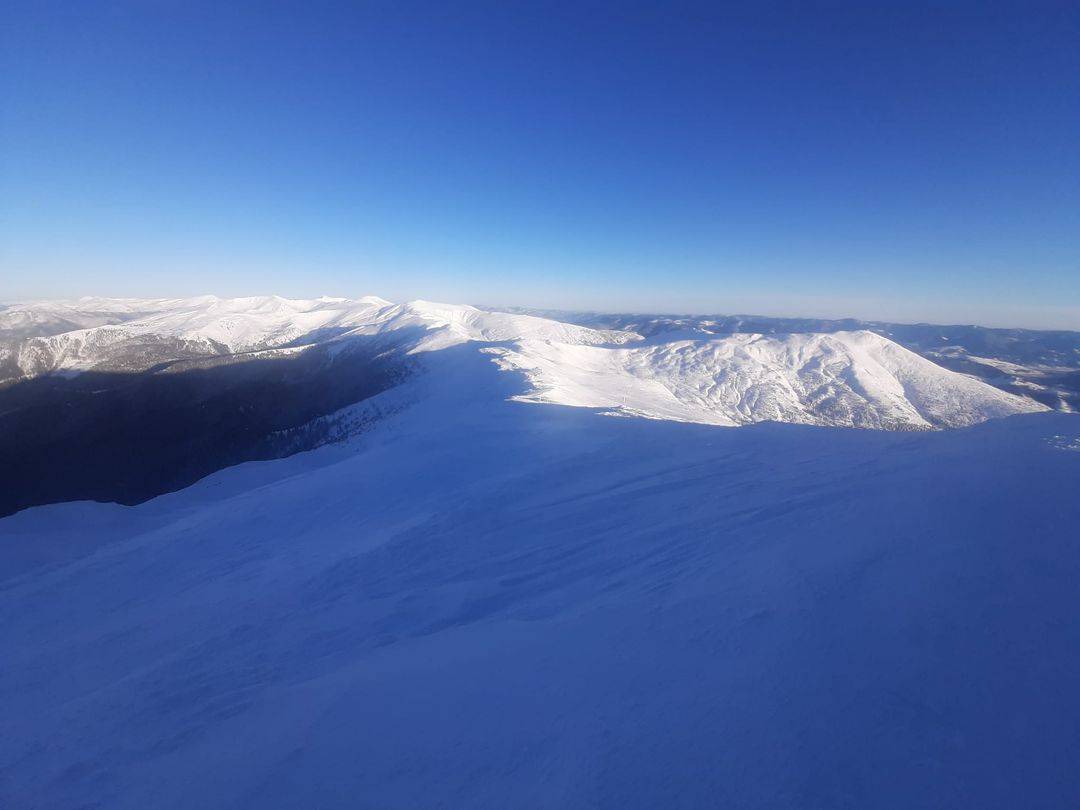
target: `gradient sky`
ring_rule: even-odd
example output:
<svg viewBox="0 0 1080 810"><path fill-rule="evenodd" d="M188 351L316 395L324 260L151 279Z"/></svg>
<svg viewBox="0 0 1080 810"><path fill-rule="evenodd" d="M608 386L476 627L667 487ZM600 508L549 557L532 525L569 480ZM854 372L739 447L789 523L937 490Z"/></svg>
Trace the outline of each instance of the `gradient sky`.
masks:
<svg viewBox="0 0 1080 810"><path fill-rule="evenodd" d="M648 3L205 3L188 0L5 2L0 12L0 300L81 295L358 295L610 310L794 314L1080 329L1080 3Z"/></svg>

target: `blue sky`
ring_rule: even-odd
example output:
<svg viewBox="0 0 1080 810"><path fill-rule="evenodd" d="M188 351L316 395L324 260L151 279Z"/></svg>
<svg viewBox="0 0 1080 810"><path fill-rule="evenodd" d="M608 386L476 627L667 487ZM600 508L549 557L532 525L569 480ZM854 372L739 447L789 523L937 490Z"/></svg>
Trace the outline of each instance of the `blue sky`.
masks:
<svg viewBox="0 0 1080 810"><path fill-rule="evenodd" d="M610 3L205 3L175 0L61 3L8 1L0 15L0 299L85 295L359 295L592 309L821 315L1080 328L1080 7L1073 3L960 4Z"/></svg>

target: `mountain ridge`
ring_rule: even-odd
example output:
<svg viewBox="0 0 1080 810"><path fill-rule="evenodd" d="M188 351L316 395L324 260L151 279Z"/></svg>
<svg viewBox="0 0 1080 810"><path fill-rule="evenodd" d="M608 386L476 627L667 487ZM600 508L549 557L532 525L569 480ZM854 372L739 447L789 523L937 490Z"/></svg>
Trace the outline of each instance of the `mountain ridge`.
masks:
<svg viewBox="0 0 1080 810"><path fill-rule="evenodd" d="M762 335L719 337L707 332L645 335L625 329L600 329L524 314L418 300L396 305L378 297L298 299L267 296L235 299L214 298L134 300L93 299L78 318L127 311L127 320L48 335L7 341L7 363L25 377L92 370L142 371L161 361L268 351L296 352L315 345L343 346L351 338L376 336L412 356L464 343L488 344L500 369L522 371L535 390L518 392L519 399L607 408L621 413L731 426L765 420L887 429L917 429L961 426L1008 414L1043 410L1044 406L936 366L883 337L864 332L779 337ZM32 307L0 314L1 325L35 315ZM76 306L62 302L39 309L71 319Z"/></svg>

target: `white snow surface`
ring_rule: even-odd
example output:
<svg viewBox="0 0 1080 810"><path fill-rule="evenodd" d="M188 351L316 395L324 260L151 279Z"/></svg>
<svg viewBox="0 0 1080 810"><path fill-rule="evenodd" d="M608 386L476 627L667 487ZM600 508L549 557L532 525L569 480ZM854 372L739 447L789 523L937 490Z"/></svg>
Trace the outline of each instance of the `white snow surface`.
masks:
<svg viewBox="0 0 1080 810"><path fill-rule="evenodd" d="M971 377L948 371L887 339L867 331L826 334L796 334L777 336L742 334L712 339L678 340L624 348L594 347L529 341L500 353L502 367L525 370L534 388L521 399L612 409L648 417L728 425L773 421L880 428L957 427L1019 412L1045 410L1041 405L1001 391Z"/></svg>
<svg viewBox="0 0 1080 810"><path fill-rule="evenodd" d="M530 401L598 408L614 413L722 425L737 425L767 421L893 429L918 429L965 426L999 416L1047 409L1036 401L1001 391L981 381L945 369L871 332L714 337L705 333L671 334L647 341L633 332L592 329L543 318L423 301L395 304L377 297L292 300L275 296L229 299L206 297L173 300L93 299L33 304L0 313L0 318L55 317L77 322L108 316L118 322L28 339L18 344L16 364L26 374L88 370L122 362L135 342L165 338L192 354L242 353L320 343L344 346L351 337L380 336L422 354L471 343L505 371L522 373L529 387L512 395Z"/></svg>
<svg viewBox="0 0 1080 810"><path fill-rule="evenodd" d="M1070 414L1030 414L951 431L894 432L762 423L735 430L653 419L609 419L591 408L520 401L522 380L492 364L491 349L536 359L571 351L633 388L642 362L660 369L700 352L718 369L737 351L782 350L749 338L734 346L567 347L565 340L451 344L424 354L431 371L356 407L387 414L352 441L276 461L241 465L137 507L80 503L34 508L0 521L0 806L16 808L700 808L1063 808L1080 806L1080 616L1074 608L1080 573L1080 455L1058 449L1080 438L1080 420ZM859 335L840 338L830 352L868 352L879 364L866 372L879 396L894 395L899 360ZM468 335L497 335L505 320L454 307L443 320ZM782 351L820 353L810 339L793 340ZM391 316L426 319L424 306ZM441 325L425 338L448 340Z"/></svg>

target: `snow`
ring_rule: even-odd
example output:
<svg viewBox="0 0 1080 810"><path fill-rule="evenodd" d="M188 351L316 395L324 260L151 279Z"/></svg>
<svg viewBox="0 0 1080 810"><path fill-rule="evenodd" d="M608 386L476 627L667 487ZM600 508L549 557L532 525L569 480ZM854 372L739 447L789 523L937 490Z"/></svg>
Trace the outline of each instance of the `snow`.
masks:
<svg viewBox="0 0 1080 810"><path fill-rule="evenodd" d="M462 343L424 353L431 372L375 399L392 401L384 420L349 443L273 462L242 465L135 508L75 503L31 509L0 522L1 699L7 711L0 746L0 805L52 808L521 807L1070 807L1080 801L1075 755L1080 745L1080 620L1073 609L1079 570L1080 454L1057 449L1080 438L1080 422L1066 414L1031 414L959 430L905 433L765 423L734 430L671 421L608 418L589 408L516 401L522 382L491 363L486 344Z"/></svg>
<svg viewBox="0 0 1080 810"><path fill-rule="evenodd" d="M410 354L434 352L465 343L491 344L483 349L501 369L525 374L532 388L517 395L531 401L604 408L614 413L732 426L767 420L889 429L919 429L964 426L995 417L1047 409L1036 401L1000 391L981 381L946 370L884 338L869 332L714 336L700 330L669 332L647 340L632 331L594 329L529 315L487 311L470 306L417 301L397 305L376 297L296 300L267 296L253 298L78 302L87 312L138 312L122 322L28 340L19 346L15 360L25 374L81 370L128 362L124 352L137 338L166 337L194 354L247 353L268 349L330 342L339 347L351 337L377 335L409 346ZM75 305L64 303L52 307L73 311Z"/></svg>
<svg viewBox="0 0 1080 810"><path fill-rule="evenodd" d="M767 420L880 428L957 427L1012 413L1044 410L1042 405L1000 391L972 378L949 371L871 332L771 336L744 334L715 339L671 340L624 348L594 347L530 341L497 352L501 367L526 372L533 389L521 399L618 410L628 414L723 425L736 425Z"/></svg>
<svg viewBox="0 0 1080 810"><path fill-rule="evenodd" d="M380 301L249 299L170 307L131 326L260 342L286 340L294 323L381 337L410 348L426 371L348 411L365 429L345 442L276 461L240 465L137 507L81 503L32 508L0 521L0 706L0 807L401 808L909 807L1056 808L1080 806L1080 619L1074 607L1080 572L1080 419L1064 413L1025 413L953 430L848 430L809 422L920 427L965 424L1029 408L974 379L952 374L870 333L657 340L461 306Z"/></svg>

